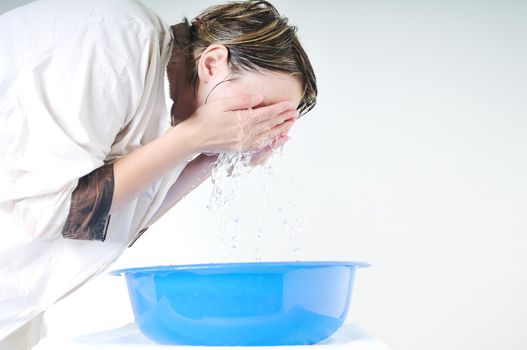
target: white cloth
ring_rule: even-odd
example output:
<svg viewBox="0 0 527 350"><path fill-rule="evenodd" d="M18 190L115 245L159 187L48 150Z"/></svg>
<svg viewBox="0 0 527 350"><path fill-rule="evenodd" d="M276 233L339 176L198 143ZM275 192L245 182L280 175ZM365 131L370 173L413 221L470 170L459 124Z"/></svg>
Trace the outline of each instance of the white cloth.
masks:
<svg viewBox="0 0 527 350"><path fill-rule="evenodd" d="M42 338L46 336L46 329L43 314L41 313L9 335L8 337L1 340L0 343L0 350L19 350L32 349Z"/></svg>
<svg viewBox="0 0 527 350"><path fill-rule="evenodd" d="M36 346L34 350L72 349L80 350L89 350L94 349L103 350L127 350L131 349L152 350L188 350L189 346L179 346L157 345L142 334L133 322L120 328L98 333L80 336L72 336L66 335L62 338L51 337L45 338ZM345 323L335 334L323 341L313 345L283 346L263 346L259 347L249 346L237 346L235 350L253 350L256 348L259 350L315 350L319 349L334 350L390 350L389 346L369 334L360 328L357 324ZM214 350L222 350L233 349L233 347L214 346ZM205 346L192 346L191 349L198 349L202 350L212 348Z"/></svg>
<svg viewBox="0 0 527 350"><path fill-rule="evenodd" d="M162 135L170 126L170 116L167 109L166 76L165 69L171 54L173 36L170 27L154 13L143 5L133 0L41 0L0 15L0 145L0 279L0 340L39 314L53 303L103 270L118 257L159 208L167 192L186 164L182 162L169 174L150 187L147 191L111 216L105 241L80 241L64 239L61 233L69 210L71 195L77 185L78 179L107 162L129 153Z"/></svg>

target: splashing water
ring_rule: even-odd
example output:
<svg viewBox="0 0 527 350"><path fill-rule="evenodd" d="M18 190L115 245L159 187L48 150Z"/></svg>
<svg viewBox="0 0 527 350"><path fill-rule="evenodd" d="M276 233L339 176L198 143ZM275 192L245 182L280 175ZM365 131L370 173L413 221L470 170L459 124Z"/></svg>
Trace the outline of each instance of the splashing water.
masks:
<svg viewBox="0 0 527 350"><path fill-rule="evenodd" d="M234 152L232 153L223 153L218 155L218 158L213 165L211 177L213 189L209 205L208 206L209 209L215 209L230 204L236 193L241 176L248 171L252 158L253 152Z"/></svg>
<svg viewBox="0 0 527 350"><path fill-rule="evenodd" d="M265 167L265 174L268 175L264 177L263 192L262 190L263 200L263 207L258 217L257 223L256 238L255 258L258 262L262 260L261 252L262 250L263 226L266 222L267 214L271 209L269 198L269 188L271 183L271 179L276 177L270 164L268 163ZM281 156L281 149L279 153ZM278 154L278 152L275 154L274 155Z"/></svg>
<svg viewBox="0 0 527 350"><path fill-rule="evenodd" d="M237 248L236 243L236 239L239 233L239 228L240 218L233 216L232 202L237 192L241 178L249 169L253 153L251 152L237 152L235 153L227 153L219 154L218 158L213 165L211 176L212 186L212 194L207 208L210 210L223 210L219 227L220 237L220 241L224 246L228 246L232 255ZM231 226L230 241L227 230Z"/></svg>
<svg viewBox="0 0 527 350"><path fill-rule="evenodd" d="M231 257L237 249L237 240L240 234L239 232L241 219L235 213L233 209L233 203L244 177L253 171L251 163L254 153L250 152L221 153L212 167L211 179L212 183L212 192L207 208L211 211L220 211L219 238L220 242L229 252ZM272 147L272 152L266 163L262 166L263 188L261 192L262 197L260 202L263 206L256 220L256 245L254 255L257 262L262 260L262 243L264 227L270 218L271 206L269 191L273 181L278 179L270 163L272 159L283 155L283 146ZM278 208L276 217L281 223L289 238L293 253L298 260L300 251L296 237L304 228L305 217L301 217L296 220L287 219L286 214L282 208ZM293 205L293 201L289 201L288 205Z"/></svg>

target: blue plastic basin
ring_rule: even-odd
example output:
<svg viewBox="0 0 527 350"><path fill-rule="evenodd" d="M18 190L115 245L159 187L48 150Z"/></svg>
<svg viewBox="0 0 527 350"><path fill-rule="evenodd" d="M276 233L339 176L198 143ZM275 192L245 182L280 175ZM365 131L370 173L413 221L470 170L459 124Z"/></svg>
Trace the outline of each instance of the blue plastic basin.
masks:
<svg viewBox="0 0 527 350"><path fill-rule="evenodd" d="M112 275L125 275L136 324L143 334L158 343L167 344L221 346L241 346L300 345L313 344L327 338L342 326L348 313L355 272L357 268L370 266L366 263L354 262L268 262L180 265L123 269L111 272Z"/></svg>

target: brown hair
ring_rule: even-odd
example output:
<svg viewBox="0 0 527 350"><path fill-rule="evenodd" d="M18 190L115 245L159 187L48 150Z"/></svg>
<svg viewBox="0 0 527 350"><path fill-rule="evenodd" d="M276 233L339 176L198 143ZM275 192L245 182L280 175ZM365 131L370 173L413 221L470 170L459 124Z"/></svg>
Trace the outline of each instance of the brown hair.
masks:
<svg viewBox="0 0 527 350"><path fill-rule="evenodd" d="M301 116L312 109L316 103L317 92L316 79L312 66L296 35L298 27L289 25L287 17L282 17L274 6L267 1L259 0L239 1L208 7L189 24L186 17L183 22L188 29L189 41L190 68L189 73L194 84L197 77L197 62L206 48L212 44L222 44L228 49L230 69L236 74L243 70L247 70L259 72L272 71L284 72L299 79L303 89L303 94L298 109Z"/></svg>

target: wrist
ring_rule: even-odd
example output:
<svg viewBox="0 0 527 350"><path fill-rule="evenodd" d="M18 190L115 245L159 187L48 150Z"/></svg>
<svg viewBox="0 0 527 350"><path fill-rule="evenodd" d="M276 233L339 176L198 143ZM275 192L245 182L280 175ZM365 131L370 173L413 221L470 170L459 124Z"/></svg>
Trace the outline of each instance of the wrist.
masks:
<svg viewBox="0 0 527 350"><path fill-rule="evenodd" d="M193 126L186 122L182 122L171 128L164 136L167 137L169 144L170 142L169 148L175 151L173 153L177 161L178 156L177 153L187 159L187 161L191 159L200 153L200 144L198 138L198 134Z"/></svg>

